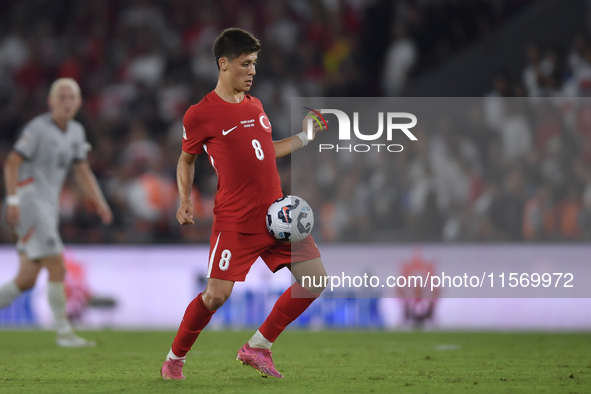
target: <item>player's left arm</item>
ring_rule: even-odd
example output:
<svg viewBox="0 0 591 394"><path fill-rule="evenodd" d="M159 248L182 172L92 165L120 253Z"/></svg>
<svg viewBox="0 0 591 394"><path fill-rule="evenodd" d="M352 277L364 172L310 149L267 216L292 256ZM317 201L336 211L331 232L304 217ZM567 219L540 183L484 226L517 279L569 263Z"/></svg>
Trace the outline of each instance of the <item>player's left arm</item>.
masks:
<svg viewBox="0 0 591 394"><path fill-rule="evenodd" d="M303 121L302 128L302 132L294 136L281 140L272 142L275 149L276 159L280 158L290 154L294 151L303 147L307 145L310 140L307 135L307 126L308 119L312 119L311 115L306 115ZM317 132L322 131L322 126L318 122L314 122L313 130L313 137L311 140L313 140Z"/></svg>
<svg viewBox="0 0 591 394"><path fill-rule="evenodd" d="M113 218L112 212L101 191L96 178L87 160L82 160L74 163L73 168L76 179L84 194L92 200L97 205L97 213L104 224L108 224L112 222Z"/></svg>

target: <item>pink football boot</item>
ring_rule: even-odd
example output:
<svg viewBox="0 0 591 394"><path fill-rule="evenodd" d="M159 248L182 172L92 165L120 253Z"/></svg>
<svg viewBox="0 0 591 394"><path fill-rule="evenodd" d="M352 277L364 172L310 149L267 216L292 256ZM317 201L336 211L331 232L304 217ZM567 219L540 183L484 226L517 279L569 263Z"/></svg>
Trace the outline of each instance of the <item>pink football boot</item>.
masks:
<svg viewBox="0 0 591 394"><path fill-rule="evenodd" d="M262 377L266 377L270 376L278 378L283 378L283 375L276 370L271 356L271 351L267 349L251 348L247 342L239 351L236 359L241 362L243 365L253 367Z"/></svg>
<svg viewBox="0 0 591 394"><path fill-rule="evenodd" d="M161 376L166 380L181 380L186 379L182 372L183 367L184 363L184 359L175 359L169 358L163 365L161 371Z"/></svg>

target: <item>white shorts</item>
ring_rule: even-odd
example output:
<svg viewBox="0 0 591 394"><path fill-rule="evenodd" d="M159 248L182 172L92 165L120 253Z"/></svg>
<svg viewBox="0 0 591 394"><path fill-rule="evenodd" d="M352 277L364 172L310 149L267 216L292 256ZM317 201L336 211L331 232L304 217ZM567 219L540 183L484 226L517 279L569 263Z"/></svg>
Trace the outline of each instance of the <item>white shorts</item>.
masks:
<svg viewBox="0 0 591 394"><path fill-rule="evenodd" d="M51 204L38 201L32 202L26 201L22 201L20 207L20 219L18 224L15 229L18 236L17 249L20 252L24 252L30 260L36 260L42 258L61 254L64 247L59 232L59 211Z"/></svg>

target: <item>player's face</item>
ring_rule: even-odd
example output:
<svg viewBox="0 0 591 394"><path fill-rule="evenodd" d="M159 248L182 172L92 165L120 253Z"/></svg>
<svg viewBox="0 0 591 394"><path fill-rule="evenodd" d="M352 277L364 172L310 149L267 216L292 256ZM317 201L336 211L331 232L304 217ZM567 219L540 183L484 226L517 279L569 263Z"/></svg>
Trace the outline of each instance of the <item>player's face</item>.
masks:
<svg viewBox="0 0 591 394"><path fill-rule="evenodd" d="M229 63L228 70L233 88L238 91L248 92L252 85L254 76L256 72L257 53L251 53L242 55L234 59Z"/></svg>
<svg viewBox="0 0 591 394"><path fill-rule="evenodd" d="M49 98L49 106L53 114L60 119L72 119L76 114L81 104L81 98L77 89L69 85L62 85L57 88Z"/></svg>

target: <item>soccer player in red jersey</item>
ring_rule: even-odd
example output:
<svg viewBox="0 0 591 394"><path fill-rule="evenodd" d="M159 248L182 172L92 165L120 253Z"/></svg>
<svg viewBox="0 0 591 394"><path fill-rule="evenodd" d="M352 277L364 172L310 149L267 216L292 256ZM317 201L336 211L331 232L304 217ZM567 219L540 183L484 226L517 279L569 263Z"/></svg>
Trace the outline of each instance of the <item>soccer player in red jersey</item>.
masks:
<svg viewBox="0 0 591 394"><path fill-rule="evenodd" d="M188 306L161 371L163 379L185 379L182 370L186 356L203 328L207 325L215 311L222 306L231 294L235 281L244 281L251 266L259 255L273 273L287 266L297 281L280 296L268 317L251 339L239 350L237 360L256 369L263 376L283 377L274 367L270 349L275 340L288 325L304 312L324 289L300 286L302 276L322 276L327 275L318 250L311 236L296 244L281 243L268 233L265 221L268 208L274 201L283 196L275 159L285 156L308 144L306 132L280 141L272 141L271 125L259 100L247 94L252 86L258 54L261 48L258 40L243 29L231 28L223 31L212 46L219 71L218 85L197 104L190 107L184 116L183 145L177 168L177 180L180 197L177 219L181 225L193 224L193 206L189 195L194 177L194 163L198 154L207 153L218 176L217 194L215 200L213 229L211 237L207 287ZM321 128L316 125L314 134Z"/></svg>

